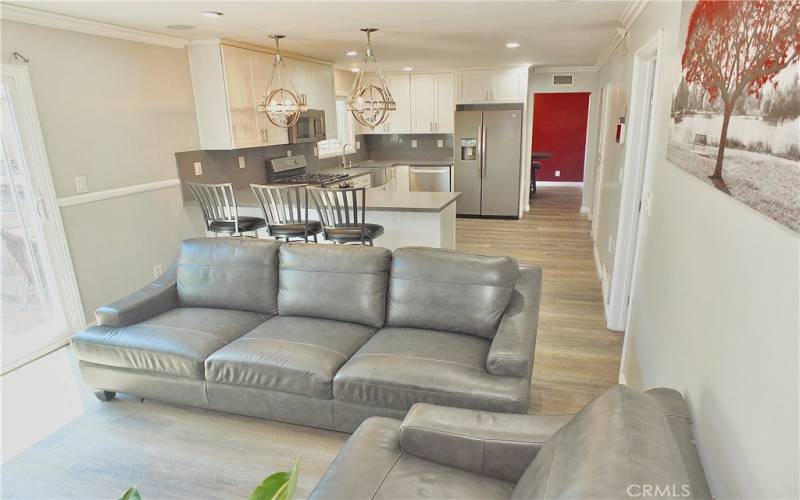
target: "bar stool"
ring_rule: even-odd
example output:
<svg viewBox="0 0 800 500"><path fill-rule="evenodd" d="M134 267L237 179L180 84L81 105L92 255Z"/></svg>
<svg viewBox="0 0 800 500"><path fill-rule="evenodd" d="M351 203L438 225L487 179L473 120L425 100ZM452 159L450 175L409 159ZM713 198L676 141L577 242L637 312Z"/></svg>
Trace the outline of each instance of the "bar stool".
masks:
<svg viewBox="0 0 800 500"><path fill-rule="evenodd" d="M315 187L308 187L307 189L313 200L322 222L323 232L325 239L341 244L354 243L373 246L374 240L385 232L383 226L376 224L370 224L365 221L365 188L330 189Z"/></svg>
<svg viewBox="0 0 800 500"><path fill-rule="evenodd" d="M308 195L305 184L284 185L265 185L251 184L250 186L258 201L267 222L267 229L269 234L277 239L284 239L288 242L292 238L297 238L307 242L310 235L317 243L317 235L322 233L322 224L315 220L308 220Z"/></svg>
<svg viewBox="0 0 800 500"><path fill-rule="evenodd" d="M257 236L257 230L266 226L266 222L263 218L244 216L239 216L232 183L213 184L187 183L190 189L199 202L205 220L207 231L212 232L216 235L220 233L243 236L245 232L252 232Z"/></svg>

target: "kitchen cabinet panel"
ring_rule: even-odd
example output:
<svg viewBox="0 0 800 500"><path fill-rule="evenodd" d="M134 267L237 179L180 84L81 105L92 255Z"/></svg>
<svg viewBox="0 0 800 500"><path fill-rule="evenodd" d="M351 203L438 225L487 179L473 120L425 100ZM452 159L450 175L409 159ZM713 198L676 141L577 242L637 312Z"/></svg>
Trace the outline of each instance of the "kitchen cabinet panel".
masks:
<svg viewBox="0 0 800 500"><path fill-rule="evenodd" d="M230 120L232 143L234 148L245 148L266 145L266 138L262 136L259 122L258 111L255 105L256 99L253 66L254 52L236 47L222 46L222 57Z"/></svg>
<svg viewBox="0 0 800 500"><path fill-rule="evenodd" d="M518 70L512 70L510 71L493 71L491 77L491 86L490 97L493 102L520 102L524 101L523 76Z"/></svg>
<svg viewBox="0 0 800 500"><path fill-rule="evenodd" d="M314 95L315 107L309 106L310 109L319 109L324 110L325 116L326 138L338 138L336 110L336 101L334 77L333 68L325 65L314 65Z"/></svg>
<svg viewBox="0 0 800 500"><path fill-rule="evenodd" d="M436 91L436 79L434 74L412 74L411 79L412 105L412 133L431 133L435 131L436 113L436 107L435 103Z"/></svg>
<svg viewBox="0 0 800 500"><path fill-rule="evenodd" d="M489 94L491 82L491 72L482 70L476 71L466 71L459 73L458 77L459 87L459 97L458 102L463 103L479 103L489 101Z"/></svg>
<svg viewBox="0 0 800 500"><path fill-rule="evenodd" d="M501 70L475 70L460 72L457 77L458 91L457 103L491 103L514 102L524 102L527 84L527 73L521 68Z"/></svg>
<svg viewBox="0 0 800 500"><path fill-rule="evenodd" d="M387 85L397 105L397 109L391 113L385 123L385 132L394 134L411 132L411 87L410 76L407 74L389 75L385 77Z"/></svg>
<svg viewBox="0 0 800 500"><path fill-rule="evenodd" d="M435 75L435 99L436 115L434 127L434 132L439 133L452 133L454 125L455 101L454 74L450 73L440 73Z"/></svg>
<svg viewBox="0 0 800 500"><path fill-rule="evenodd" d="M262 145L271 145L288 144L288 133L287 129L272 124L267 117L265 113L259 111L261 103L264 101L269 80L272 73L272 66L274 59L273 55L262 53L255 53L252 57L252 61L254 88L254 105L256 106L259 132L260 138Z"/></svg>

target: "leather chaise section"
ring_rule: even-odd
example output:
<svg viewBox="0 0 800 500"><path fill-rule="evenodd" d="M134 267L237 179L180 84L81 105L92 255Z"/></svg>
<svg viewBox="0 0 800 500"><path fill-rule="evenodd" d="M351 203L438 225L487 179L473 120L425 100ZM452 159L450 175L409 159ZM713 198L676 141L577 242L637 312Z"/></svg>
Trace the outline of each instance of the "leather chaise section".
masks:
<svg viewBox="0 0 800 500"><path fill-rule="evenodd" d="M374 328L357 324L314 318L279 316L271 319L211 355L206 361L206 379L216 383L261 388L325 399L332 399L332 380L337 371L375 332Z"/></svg>
<svg viewBox="0 0 800 500"><path fill-rule="evenodd" d="M386 290L391 254L387 249L373 247L349 247L326 245L286 244L280 249L280 288L278 296L279 315L284 316L306 316L361 324L377 328L383 326L385 319Z"/></svg>
<svg viewBox="0 0 800 500"><path fill-rule="evenodd" d="M182 306L234 309L272 315L277 314L278 266L278 250L282 244L271 240L259 240L251 238L197 238L183 241L177 267L177 288L179 301Z"/></svg>
<svg viewBox="0 0 800 500"><path fill-rule="evenodd" d="M490 339L494 337L501 316L505 310L512 292L518 271L518 264L513 258L477 255L431 248L402 248L394 251L388 294L388 304L387 326L418 328L462 333Z"/></svg>
<svg viewBox="0 0 800 500"><path fill-rule="evenodd" d="M204 360L212 353L255 327L267 319L266 315L237 310L186 307L174 309L134 325L118 328L99 326L89 327L72 337L72 348L76 358L82 361L114 367L138 369L200 379L204 378Z"/></svg>
<svg viewBox="0 0 800 500"><path fill-rule="evenodd" d="M477 337L455 333L418 329L388 327L380 330L343 366L334 379L334 398L340 401L380 407L408 410L414 403L422 402L451 406L519 413L526 411L529 385L524 378L494 376L485 371L485 363L490 341Z"/></svg>

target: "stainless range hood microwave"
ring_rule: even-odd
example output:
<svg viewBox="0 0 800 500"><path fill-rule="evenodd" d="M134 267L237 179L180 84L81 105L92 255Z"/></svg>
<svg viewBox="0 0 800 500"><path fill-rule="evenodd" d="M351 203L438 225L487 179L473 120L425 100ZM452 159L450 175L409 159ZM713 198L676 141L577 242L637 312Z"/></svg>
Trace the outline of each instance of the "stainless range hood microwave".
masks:
<svg viewBox="0 0 800 500"><path fill-rule="evenodd" d="M288 129L288 139L291 144L310 142L317 142L326 140L325 117L325 110L309 109L302 113L296 124Z"/></svg>

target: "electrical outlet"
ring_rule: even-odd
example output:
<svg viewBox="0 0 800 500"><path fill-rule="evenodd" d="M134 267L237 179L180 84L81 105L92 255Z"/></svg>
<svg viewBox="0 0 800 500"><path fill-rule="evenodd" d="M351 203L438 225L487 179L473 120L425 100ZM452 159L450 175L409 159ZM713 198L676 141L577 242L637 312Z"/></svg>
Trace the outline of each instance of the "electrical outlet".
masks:
<svg viewBox="0 0 800 500"><path fill-rule="evenodd" d="M246 167L245 158L244 156L238 156L238 164L240 169L242 169Z"/></svg>
<svg viewBox="0 0 800 500"><path fill-rule="evenodd" d="M76 176L75 179L76 193L86 193L89 191L87 177L83 176Z"/></svg>
<svg viewBox="0 0 800 500"><path fill-rule="evenodd" d="M418 145L417 140L413 139L411 141L411 147L413 148L417 148Z"/></svg>
<svg viewBox="0 0 800 500"><path fill-rule="evenodd" d="M560 170L556 170L555 173L555 177L560 177L561 173Z"/></svg>
<svg viewBox="0 0 800 500"><path fill-rule="evenodd" d="M443 148L444 146L444 140L440 139L438 140L437 141L437 147L439 148Z"/></svg>
<svg viewBox="0 0 800 500"><path fill-rule="evenodd" d="M356 150L360 150L361 144L361 142L360 141L356 141Z"/></svg>
<svg viewBox="0 0 800 500"><path fill-rule="evenodd" d="M201 162L194 162L194 167L195 175L197 176L201 176L203 172Z"/></svg>
<svg viewBox="0 0 800 500"><path fill-rule="evenodd" d="M153 273L155 278L157 278L163 274L163 269L161 264L156 264L153 268Z"/></svg>
<svg viewBox="0 0 800 500"><path fill-rule="evenodd" d="M319 157L318 150L318 148L316 147L313 148L313 153L315 157Z"/></svg>
<svg viewBox="0 0 800 500"><path fill-rule="evenodd" d="M287 150L286 155L287 157L291 157L292 155L292 150Z"/></svg>

